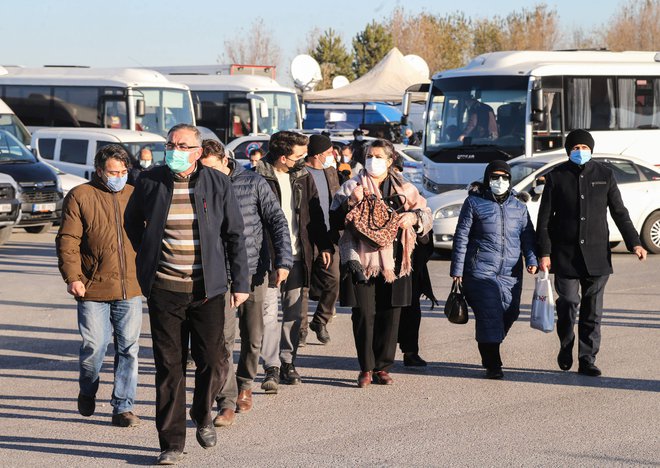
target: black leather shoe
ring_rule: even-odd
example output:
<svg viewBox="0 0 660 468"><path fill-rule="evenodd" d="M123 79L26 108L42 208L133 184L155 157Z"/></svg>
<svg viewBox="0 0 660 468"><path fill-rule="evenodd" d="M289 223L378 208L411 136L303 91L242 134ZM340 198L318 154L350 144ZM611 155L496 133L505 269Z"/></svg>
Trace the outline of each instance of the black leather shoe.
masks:
<svg viewBox="0 0 660 468"><path fill-rule="evenodd" d="M278 394L278 387L280 379L279 376L280 368L273 366L266 368L266 374L263 381L261 385L261 389L265 391L266 394Z"/></svg>
<svg viewBox="0 0 660 468"><path fill-rule="evenodd" d="M204 449L214 447L217 443L217 436L215 426L212 424L204 426L199 425L193 416L192 411L189 413L192 420L196 426L196 438L201 447L206 448Z"/></svg>
<svg viewBox="0 0 660 468"><path fill-rule="evenodd" d="M488 379L494 379L496 380L503 379L504 375L501 367L493 367L491 368L487 368L485 377Z"/></svg>
<svg viewBox="0 0 660 468"><path fill-rule="evenodd" d="M591 363L586 363L580 362L578 369L578 373L583 375L590 376L594 377L601 376L602 372L595 364Z"/></svg>
<svg viewBox="0 0 660 468"><path fill-rule="evenodd" d="M561 348L557 356L557 362L560 369L566 371L570 369L573 364L572 347L568 348Z"/></svg>
<svg viewBox="0 0 660 468"><path fill-rule="evenodd" d="M312 321L309 325L309 329L315 332L318 340L321 344L326 344L330 342L330 336L324 323Z"/></svg>
<svg viewBox="0 0 660 468"><path fill-rule="evenodd" d="M79 413L83 416L89 417L93 415L95 411L95 397L91 397L83 395L84 394L79 394L77 399L78 409Z"/></svg>
<svg viewBox="0 0 660 468"><path fill-rule="evenodd" d="M417 353L404 353L404 366L411 367L423 367L427 366L427 362L420 357Z"/></svg>
<svg viewBox="0 0 660 468"><path fill-rule="evenodd" d="M280 379L283 384L290 385L297 385L301 383L301 377L297 372L293 363L287 363L283 362L280 369Z"/></svg>
<svg viewBox="0 0 660 468"><path fill-rule="evenodd" d="M183 458L183 452L176 450L165 450L157 457L156 462L157 465L174 465Z"/></svg>

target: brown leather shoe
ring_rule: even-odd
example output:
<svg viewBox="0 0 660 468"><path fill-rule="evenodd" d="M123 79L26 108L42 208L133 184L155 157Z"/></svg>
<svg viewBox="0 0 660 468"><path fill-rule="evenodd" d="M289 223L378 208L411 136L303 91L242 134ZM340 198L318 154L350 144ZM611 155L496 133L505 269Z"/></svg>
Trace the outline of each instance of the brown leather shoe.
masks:
<svg viewBox="0 0 660 468"><path fill-rule="evenodd" d="M125 413L114 414L112 417L112 425L119 427L133 427L139 425L141 422L140 418L132 412L123 412Z"/></svg>
<svg viewBox="0 0 660 468"><path fill-rule="evenodd" d="M359 388L364 388L370 385L372 381L372 373L371 371L367 371L365 372L360 372L357 383Z"/></svg>
<svg viewBox="0 0 660 468"><path fill-rule="evenodd" d="M374 383L384 385L392 385L394 382L392 378L390 376L388 372L384 371L380 370L382 371L374 371Z"/></svg>
<svg viewBox="0 0 660 468"><path fill-rule="evenodd" d="M237 400L237 408L238 412L242 413L246 413L251 410L253 405L252 396L252 390L251 389L247 390L240 390Z"/></svg>
<svg viewBox="0 0 660 468"><path fill-rule="evenodd" d="M233 425L235 418L235 413L233 409L227 408L223 408L214 419L213 422L214 426L219 427L225 427Z"/></svg>

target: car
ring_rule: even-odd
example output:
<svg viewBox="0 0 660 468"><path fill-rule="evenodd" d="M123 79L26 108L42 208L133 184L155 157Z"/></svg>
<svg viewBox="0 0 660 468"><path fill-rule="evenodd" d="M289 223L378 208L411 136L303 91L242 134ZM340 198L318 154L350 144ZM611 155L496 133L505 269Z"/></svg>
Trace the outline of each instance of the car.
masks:
<svg viewBox="0 0 660 468"><path fill-rule="evenodd" d="M88 179L61 171L60 169L52 165L45 161L40 159L43 163L47 165L57 174L64 197L68 194L68 192L76 186L83 184L88 182Z"/></svg>
<svg viewBox="0 0 660 468"><path fill-rule="evenodd" d="M16 181L18 197L21 203L21 216L17 226L25 228L26 232L35 233L47 232L51 227L53 223L59 221L61 214L63 195L59 179L55 172L31 153L24 144L7 131L0 130L0 173L8 174Z"/></svg>
<svg viewBox="0 0 660 468"><path fill-rule="evenodd" d="M21 212L21 205L18 199L18 186L12 177L4 173L0 173L0 245L4 244L11 236L13 226L18 222Z"/></svg>
<svg viewBox="0 0 660 468"><path fill-rule="evenodd" d="M658 169L637 158L621 155L595 154L593 159L611 168L616 179L625 205L646 249L652 253L660 253L660 173ZM531 219L536 224L543 185L542 179L551 169L567 160L565 156L560 156L552 155L530 157L518 157L509 162L512 169L512 188L521 193L525 192L529 197L527 204ZM438 250L451 250L455 231L460 211L467 194L467 188L447 192L428 198L428 205L433 213L434 247ZM624 239L608 213L609 239L611 244L616 245Z"/></svg>
<svg viewBox="0 0 660 468"><path fill-rule="evenodd" d="M252 147L257 147L263 150L265 154L268 150L268 146L270 138L270 135L264 134L259 134L255 135L250 135L237 138L225 145L225 149L230 150L236 160L243 164L249 164L249 156L248 154Z"/></svg>
<svg viewBox="0 0 660 468"><path fill-rule="evenodd" d="M154 165L164 163L166 139L160 135L147 132L122 129L92 128L63 128L51 127L36 129L32 135L31 145L38 157L45 160L65 173L79 176L90 180L94 170L94 158L99 149L109 144L118 144L124 147L132 159L137 159L142 149L151 149Z"/></svg>
<svg viewBox="0 0 660 468"><path fill-rule="evenodd" d="M395 149L399 155L403 156L404 162L404 169L403 174L404 178L410 182L423 194L423 185L424 178L422 158L423 160L423 150L421 147L417 146L401 144L394 144Z"/></svg>

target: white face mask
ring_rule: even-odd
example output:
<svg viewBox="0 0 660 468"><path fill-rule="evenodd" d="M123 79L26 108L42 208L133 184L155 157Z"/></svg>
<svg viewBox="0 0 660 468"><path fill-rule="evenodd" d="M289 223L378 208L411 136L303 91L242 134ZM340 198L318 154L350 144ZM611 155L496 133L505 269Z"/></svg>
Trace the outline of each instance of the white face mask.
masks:
<svg viewBox="0 0 660 468"><path fill-rule="evenodd" d="M347 163L346 164L350 163L351 159L351 157L346 155L343 155L342 158L343 163Z"/></svg>
<svg viewBox="0 0 660 468"><path fill-rule="evenodd" d="M326 169L332 167L336 168L336 161L334 157L334 155L328 155L322 164L324 169Z"/></svg>
<svg viewBox="0 0 660 468"><path fill-rule="evenodd" d="M387 171L387 160L381 158L371 157L366 160L366 164L365 168L369 175L373 177L379 177Z"/></svg>
<svg viewBox="0 0 660 468"><path fill-rule="evenodd" d="M140 166L145 169L151 166L152 162L152 160L140 160Z"/></svg>
<svg viewBox="0 0 660 468"><path fill-rule="evenodd" d="M504 180L500 178L494 180L490 180L490 188L493 194L498 196L505 194L509 190L510 184L509 180Z"/></svg>

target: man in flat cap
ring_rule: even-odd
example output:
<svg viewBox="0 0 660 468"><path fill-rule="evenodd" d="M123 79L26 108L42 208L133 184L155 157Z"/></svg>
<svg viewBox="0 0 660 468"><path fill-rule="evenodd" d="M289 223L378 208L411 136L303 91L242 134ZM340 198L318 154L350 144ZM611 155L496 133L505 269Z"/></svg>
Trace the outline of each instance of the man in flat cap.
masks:
<svg viewBox="0 0 660 468"><path fill-rule="evenodd" d="M557 166L547 175L539 211L537 229L541 270L551 270L555 275L555 285L557 296L557 331L560 341L560 349L556 360L561 370L569 370L573 363L574 326L579 308L580 314L578 329L578 373L594 377L601 375L601 370L594 364L600 345L600 327L602 312L604 289L612 270L608 233L607 208L622 235L628 250L632 252L641 260L645 260L647 252L641 245L640 239L624 205L615 179L611 169L591 159L595 141L590 133L581 129L570 131L566 139L565 148L570 160Z"/></svg>

